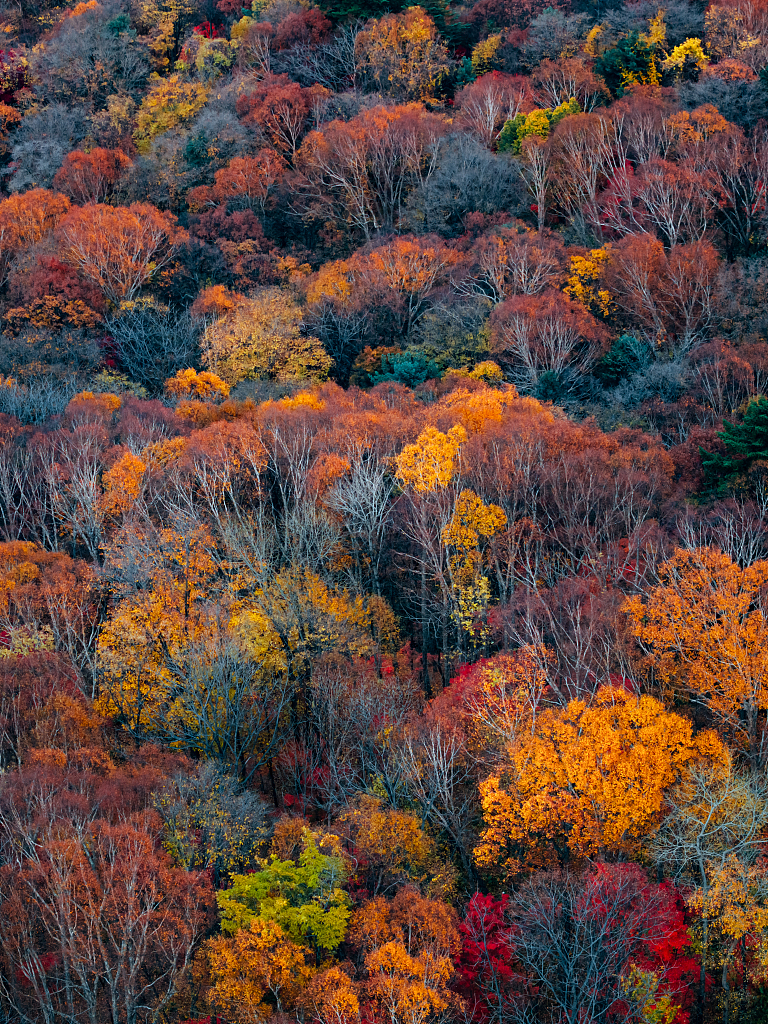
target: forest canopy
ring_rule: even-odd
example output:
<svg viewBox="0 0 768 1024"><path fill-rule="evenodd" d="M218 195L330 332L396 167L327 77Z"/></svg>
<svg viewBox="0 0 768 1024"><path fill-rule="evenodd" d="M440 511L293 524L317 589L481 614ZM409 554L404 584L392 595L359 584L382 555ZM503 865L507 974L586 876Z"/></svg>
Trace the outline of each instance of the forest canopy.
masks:
<svg viewBox="0 0 768 1024"><path fill-rule="evenodd" d="M0 17L0 1019L30 1024L760 1024L768 1018L768 7L766 0L554 0L433 0L418 6L375 0L15 0Z"/></svg>

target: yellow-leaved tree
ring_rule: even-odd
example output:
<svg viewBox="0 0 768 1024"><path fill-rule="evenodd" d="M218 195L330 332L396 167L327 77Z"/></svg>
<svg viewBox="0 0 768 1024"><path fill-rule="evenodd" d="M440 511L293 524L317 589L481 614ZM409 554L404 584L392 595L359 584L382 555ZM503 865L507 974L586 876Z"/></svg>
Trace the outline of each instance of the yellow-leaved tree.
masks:
<svg viewBox="0 0 768 1024"><path fill-rule="evenodd" d="M331 652L351 656L369 656L373 651L375 639L371 618L372 611L360 594L354 597L331 589L318 575L305 568L292 567L261 580L250 598L242 603L233 620L233 626L242 639L246 651L254 658L270 665L275 670L287 670L290 676L298 678L306 675L312 659Z"/></svg>
<svg viewBox="0 0 768 1024"><path fill-rule="evenodd" d="M422 7L414 6L399 14L389 14L377 21L371 21L357 36L355 42L355 60L358 74L381 92L400 99L423 100L436 94L450 70L449 54L440 40L433 20Z"/></svg>
<svg viewBox="0 0 768 1024"><path fill-rule="evenodd" d="M467 433L461 425L455 425L446 434L433 427L425 428L414 443L404 447L397 459L397 477L402 486L411 488L419 493L425 493L447 485L453 477L456 468L461 447L467 440Z"/></svg>
<svg viewBox="0 0 768 1024"><path fill-rule="evenodd" d="M204 356L207 367L231 386L245 379L263 379L283 382L296 381L320 383L327 379L332 363L318 338L302 333L302 313L298 304L279 288L262 288L249 298L242 298L205 331Z"/></svg>
<svg viewBox="0 0 768 1024"><path fill-rule="evenodd" d="M731 998L731 986L734 976L757 986L764 985L768 975L768 875L763 864L745 864L736 856L732 856L714 872L708 887L695 889L687 901L690 908L699 918L694 932L703 949L702 976L705 967L720 968L724 1008L724 1020L728 1021Z"/></svg>
<svg viewBox="0 0 768 1024"><path fill-rule="evenodd" d="M97 652L97 668L100 690L97 706L101 714L119 718L129 730L139 735L151 733L161 725L171 703L174 684L173 663L181 659L188 646L213 638L216 632L215 622L205 601L216 591L213 583L218 567L211 555L212 540L204 530L198 529L183 533L168 529L160 532L156 548L149 554L148 586L122 601L101 631Z"/></svg>
<svg viewBox="0 0 768 1024"><path fill-rule="evenodd" d="M490 588L488 579L483 573L483 557L481 549L481 540L489 540L507 524L507 517L503 510L495 504L486 504L472 490L463 489L458 497L451 520L442 532L442 539L451 552L449 560L450 573L455 597L454 619L463 630L470 631L487 608L490 598Z"/></svg>
<svg viewBox="0 0 768 1024"><path fill-rule="evenodd" d="M186 81L177 73L164 78L156 78L143 100L136 117L136 129L134 139L140 152L147 152L152 141L156 136L186 123L201 110L207 100L207 88L202 84Z"/></svg>

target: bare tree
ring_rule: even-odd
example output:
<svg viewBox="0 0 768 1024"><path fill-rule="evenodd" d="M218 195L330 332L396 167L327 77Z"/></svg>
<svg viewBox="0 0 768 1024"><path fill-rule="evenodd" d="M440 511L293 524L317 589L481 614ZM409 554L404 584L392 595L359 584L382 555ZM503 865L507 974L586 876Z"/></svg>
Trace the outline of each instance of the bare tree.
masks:
<svg viewBox="0 0 768 1024"><path fill-rule="evenodd" d="M365 592L366 567L370 575L371 586L376 596L381 596L380 567L385 548L384 543L392 517L392 497L394 490L394 480L390 475L385 461L369 451L356 446L348 455L352 466L351 474L341 479L326 498L326 505L342 516L345 529L352 543L358 580L358 590Z"/></svg>
<svg viewBox="0 0 768 1024"><path fill-rule="evenodd" d="M70 432L59 432L47 448L43 470L59 532L70 538L74 552L81 543L95 562L101 562L103 537L104 509L102 501L101 475L104 467L104 441L98 428L92 424L82 423Z"/></svg>
<svg viewBox="0 0 768 1024"><path fill-rule="evenodd" d="M316 45L302 43L286 51L272 54L271 60L273 69L277 73L285 71L302 84L309 87L317 83L334 92L341 92L353 86L356 72L355 44L358 35L364 24L360 22L353 22L339 28L331 39Z"/></svg>
<svg viewBox="0 0 768 1024"><path fill-rule="evenodd" d="M294 689L286 674L266 672L235 647L222 647L212 658L208 652L193 652L181 663L174 666L178 687L171 714L165 718L162 729L167 741L195 750L236 770L245 785L273 759L290 730L290 707Z"/></svg>
<svg viewBox="0 0 768 1024"><path fill-rule="evenodd" d="M435 722L416 732L408 729L401 748L405 768L406 786L411 797L419 807L423 818L442 833L455 851L468 878L472 880L475 874L472 854L475 834L474 829L479 811L476 784L472 762L463 740L456 732Z"/></svg>
<svg viewBox="0 0 768 1024"><path fill-rule="evenodd" d="M641 1023L658 990L635 990L629 981L633 961L664 935L667 924L660 910L660 896L645 883L640 870L629 864L610 867L600 866L584 874L562 873L541 874L521 885L510 901L508 914L513 930L514 959L522 975L519 992L507 1011L507 1019L526 1020L540 1024L574 1024L586 1020L599 1024L611 1020L618 999L626 1005L624 1021Z"/></svg>
<svg viewBox="0 0 768 1024"><path fill-rule="evenodd" d="M703 514L689 507L677 523L677 530L683 546L691 550L703 547L717 547L743 568L766 556L768 549L768 527L765 522L768 511L768 496L760 487L756 502L734 499L719 503Z"/></svg>
<svg viewBox="0 0 768 1024"><path fill-rule="evenodd" d="M199 336L204 325L189 313L176 313L167 308L153 303L137 302L130 309L122 310L108 320L106 325L117 346L121 367L131 379L143 385L154 395L161 393L165 381L178 370L194 364L198 349Z"/></svg>
<svg viewBox="0 0 768 1024"><path fill-rule="evenodd" d="M179 773L154 793L153 802L164 823L166 845L173 848L175 861L187 871L204 868L213 871L214 884L218 885L223 874L237 869L244 870L257 867L260 847L269 836L268 807L256 793L238 785L237 780L215 761L203 761L195 774Z"/></svg>
<svg viewBox="0 0 768 1024"><path fill-rule="evenodd" d="M650 852L657 862L672 869L675 876L693 875L704 894L709 890L709 877L733 856L747 864L754 862L761 850L768 821L768 785L762 775L739 772L732 764L725 767L693 767L686 781L670 791L666 796L667 813L659 830L650 839ZM702 921L703 952L699 980L699 1012L703 1020L706 1006L706 965L709 934L707 919L705 914Z"/></svg>
<svg viewBox="0 0 768 1024"><path fill-rule="evenodd" d="M708 889L708 877L718 866L722 867L730 856L736 856L745 863L753 862L760 853L768 820L768 782L760 775L741 772L730 764L727 768L695 767L690 770L688 779L666 794L667 813L661 826L649 841L650 850L657 863L670 867L675 875L694 873L703 889Z"/></svg>

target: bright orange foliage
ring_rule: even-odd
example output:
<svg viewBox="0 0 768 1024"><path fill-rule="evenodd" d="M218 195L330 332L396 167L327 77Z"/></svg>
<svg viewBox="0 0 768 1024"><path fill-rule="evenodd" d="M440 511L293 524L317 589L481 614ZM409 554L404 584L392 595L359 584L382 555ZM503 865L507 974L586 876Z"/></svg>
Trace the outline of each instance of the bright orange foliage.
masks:
<svg viewBox="0 0 768 1024"><path fill-rule="evenodd" d="M55 188L66 195L75 203L82 205L92 202L101 202L109 196L122 175L131 164L131 159L121 151L97 147L87 153L76 150L67 155L53 182Z"/></svg>
<svg viewBox="0 0 768 1024"><path fill-rule="evenodd" d="M143 477L147 467L143 461L127 450L110 470L104 473L103 478L104 492L102 506L105 514L112 516L129 512L141 494Z"/></svg>
<svg viewBox="0 0 768 1024"><path fill-rule="evenodd" d="M561 709L549 709L539 712L534 733L522 733L511 743L509 767L488 777L480 787L486 826L476 852L477 862L486 869L514 876L537 850L537 857L546 857L546 846L551 845L561 858L631 853L652 829L663 808L665 790L684 777L687 766L701 759L725 761L727 751L714 733L703 732L694 737L690 723L650 696L637 696L624 690L604 687L590 704L578 699Z"/></svg>
<svg viewBox="0 0 768 1024"><path fill-rule="evenodd" d="M70 207L69 200L63 195L44 189L33 189L21 195L15 195L0 201L0 282L5 280L14 258L52 232Z"/></svg>
<svg viewBox="0 0 768 1024"><path fill-rule="evenodd" d="M199 186L189 192L188 200L191 211L198 210L228 202L236 209L263 209L270 189L281 178L286 166L282 157L272 149L263 149L254 157L236 157L224 168L216 172L214 186Z"/></svg>
<svg viewBox="0 0 768 1024"><path fill-rule="evenodd" d="M765 743L765 714L768 709L768 609L765 604L765 590L768 579L768 561L757 561L744 569L716 549L704 548L690 551L679 550L659 571L660 582L645 602L638 596L628 600L626 607L634 633L646 651L656 676L670 691L687 692L710 709L736 742L758 760Z"/></svg>
<svg viewBox="0 0 768 1024"><path fill-rule="evenodd" d="M197 372L192 367L185 370L179 370L175 376L166 381L165 388L167 394L177 399L193 397L203 400L216 402L229 397L230 386L214 374L206 371Z"/></svg>

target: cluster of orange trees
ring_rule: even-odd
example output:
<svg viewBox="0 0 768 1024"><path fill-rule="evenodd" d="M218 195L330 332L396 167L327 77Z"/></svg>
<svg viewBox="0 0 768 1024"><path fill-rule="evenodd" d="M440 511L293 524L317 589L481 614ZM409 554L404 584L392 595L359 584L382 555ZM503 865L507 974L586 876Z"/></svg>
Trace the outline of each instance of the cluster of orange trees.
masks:
<svg viewBox="0 0 768 1024"><path fill-rule="evenodd" d="M175 0L18 0L0 19L0 817L0 1019L30 1024L757 1024L768 1018L768 419L767 228L768 9L765 0L606 4L585 0L438 0L412 7L372 0Z"/></svg>

